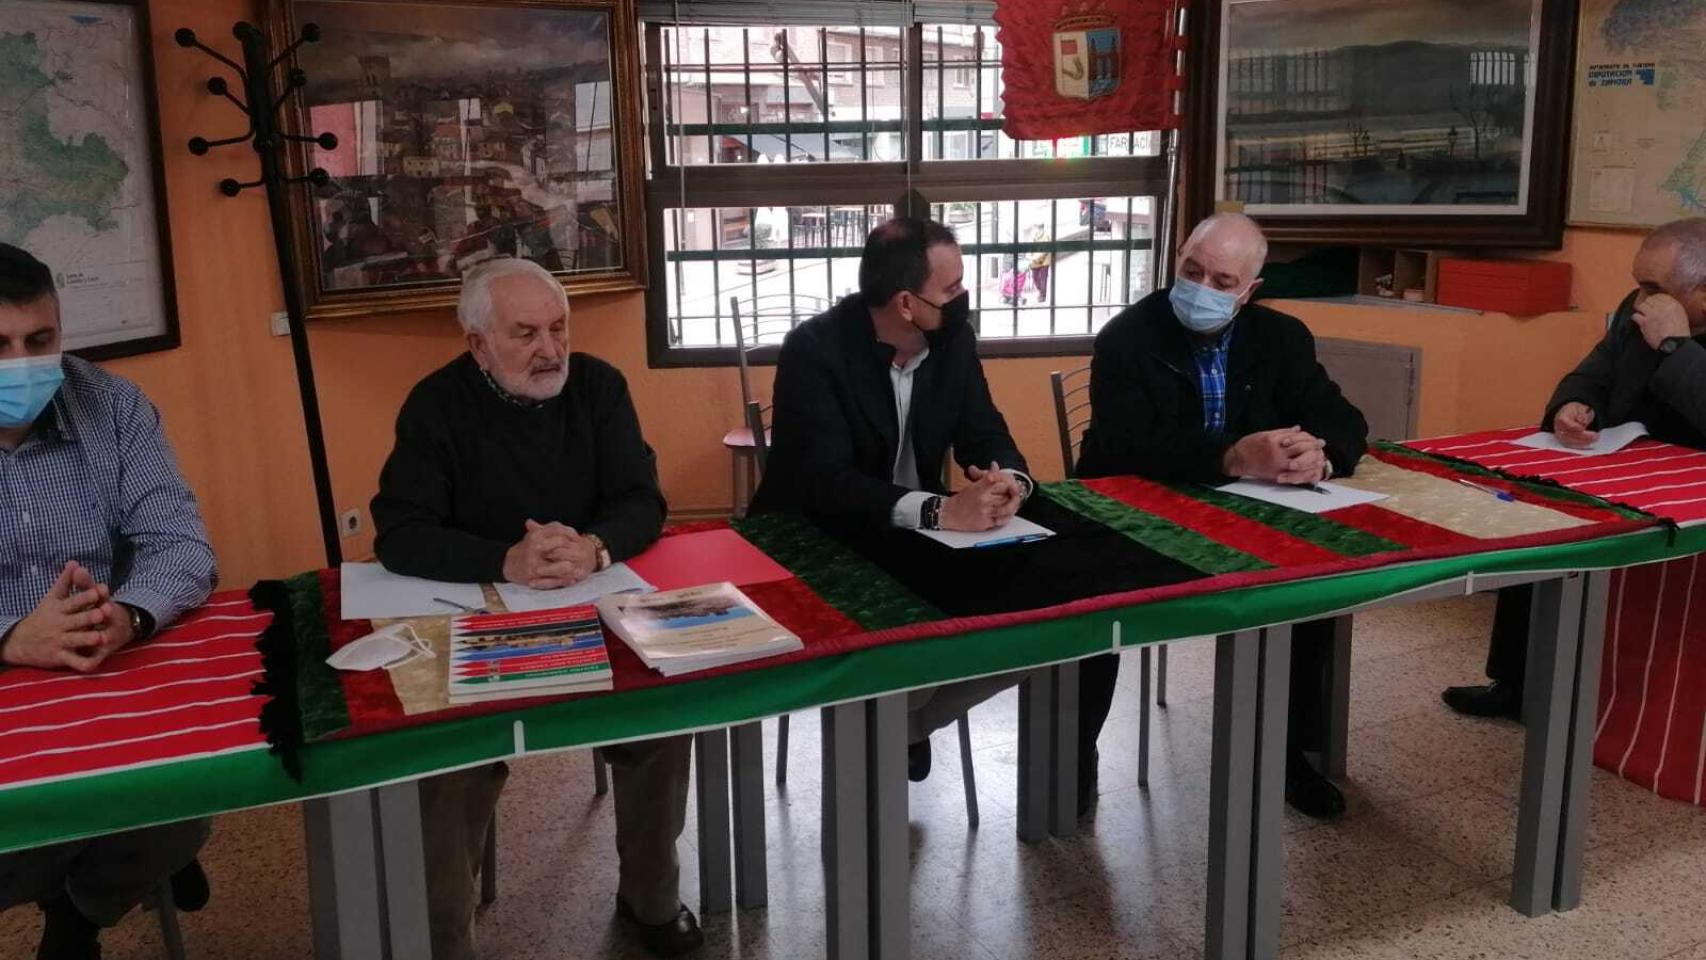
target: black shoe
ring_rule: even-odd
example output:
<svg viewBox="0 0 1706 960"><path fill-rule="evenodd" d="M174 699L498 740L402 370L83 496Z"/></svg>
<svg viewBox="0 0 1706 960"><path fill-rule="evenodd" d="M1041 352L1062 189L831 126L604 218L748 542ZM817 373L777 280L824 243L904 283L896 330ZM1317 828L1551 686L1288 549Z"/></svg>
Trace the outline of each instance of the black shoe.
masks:
<svg viewBox="0 0 1706 960"><path fill-rule="evenodd" d="M178 911L191 913L197 912L206 906L210 898L210 887L208 879L198 860L192 859L190 863L172 875L170 881L173 902Z"/></svg>
<svg viewBox="0 0 1706 960"><path fill-rule="evenodd" d="M1285 789L1285 801L1297 811L1312 818L1324 820L1337 819L1345 813L1346 803L1342 792L1311 765L1301 752L1288 752Z"/></svg>
<svg viewBox="0 0 1706 960"><path fill-rule="evenodd" d="M616 912L619 917L633 928L644 947L654 956L666 958L680 956L696 950L703 945L704 937L694 914L684 905L680 905L674 918L661 924L647 924L641 921L628 905L618 895Z"/></svg>
<svg viewBox="0 0 1706 960"><path fill-rule="evenodd" d="M1449 708L1460 714L1477 717L1510 719L1520 721L1523 697L1521 689L1510 684L1496 681L1489 684L1451 687L1442 692L1442 699Z"/></svg>
<svg viewBox="0 0 1706 960"><path fill-rule="evenodd" d="M1099 790L1099 751L1092 746L1087 757L1081 752L1077 774L1077 816L1082 819L1090 814L1097 802Z"/></svg>
<svg viewBox="0 0 1706 960"><path fill-rule="evenodd" d="M99 941L99 926L86 918L63 892L53 899L41 902L40 906L45 916L45 924L35 960L100 960L102 953Z"/></svg>
<svg viewBox="0 0 1706 960"><path fill-rule="evenodd" d="M908 777L910 781L915 783L922 782L929 776L932 766L932 757L929 739L908 745Z"/></svg>

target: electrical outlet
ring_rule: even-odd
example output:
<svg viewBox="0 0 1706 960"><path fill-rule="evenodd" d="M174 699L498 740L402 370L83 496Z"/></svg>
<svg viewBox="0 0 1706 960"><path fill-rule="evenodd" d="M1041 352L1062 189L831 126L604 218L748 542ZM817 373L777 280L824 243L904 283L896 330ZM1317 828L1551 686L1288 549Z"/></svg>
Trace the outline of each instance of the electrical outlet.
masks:
<svg viewBox="0 0 1706 960"><path fill-rule="evenodd" d="M289 321L288 314L283 311L272 313L269 322L269 329L272 336L280 337L289 336Z"/></svg>
<svg viewBox="0 0 1706 960"><path fill-rule="evenodd" d="M361 514L359 510L352 509L340 515L339 520L339 525L342 536L347 537L354 536L362 532L363 527Z"/></svg>

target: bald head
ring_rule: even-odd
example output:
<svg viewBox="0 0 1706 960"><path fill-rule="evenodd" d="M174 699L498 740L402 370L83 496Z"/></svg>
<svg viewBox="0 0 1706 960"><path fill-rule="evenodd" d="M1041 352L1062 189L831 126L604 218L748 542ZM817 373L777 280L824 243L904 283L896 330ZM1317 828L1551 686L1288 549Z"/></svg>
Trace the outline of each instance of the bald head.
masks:
<svg viewBox="0 0 1706 960"><path fill-rule="evenodd" d="M1632 272L1638 287L1635 303L1638 307L1650 297L1664 295L1679 301L1687 315L1691 329L1697 335L1706 334L1706 218L1691 218L1671 222L1656 229L1646 238L1636 255Z"/></svg>

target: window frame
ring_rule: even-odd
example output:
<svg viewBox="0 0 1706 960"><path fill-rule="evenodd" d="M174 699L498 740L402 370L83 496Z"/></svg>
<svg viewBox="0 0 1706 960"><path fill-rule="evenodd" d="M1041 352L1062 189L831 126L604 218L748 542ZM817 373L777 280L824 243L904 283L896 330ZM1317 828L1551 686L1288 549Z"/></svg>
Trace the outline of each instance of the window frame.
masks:
<svg viewBox="0 0 1706 960"><path fill-rule="evenodd" d="M671 124L667 123L664 32L669 27L740 26L723 20L675 22L654 16L641 23L649 174L644 183L648 266L652 280L644 295L648 364L654 368L723 367L738 363L735 346L691 347L671 343L666 247L666 218L673 209L863 205L899 207L912 191L923 197L926 211L934 204L1151 196L1157 205L1155 235L1145 241L1132 241L1131 253L1147 249L1153 283L1168 274L1159 259L1165 255L1178 199L1169 189L1176 170L1176 134L1164 134L1156 156L1089 156L1065 162L1052 158L1011 158L968 160L924 160L924 136L944 127L944 120L923 120L925 78L928 72L955 69L953 61L924 61L926 26L951 21L993 27L993 18L979 19L960 8L958 17L945 17L922 4L912 23L862 21L851 26L902 28L902 133L906 159L899 161L833 161L763 165L746 163L677 165L669 161ZM979 355L986 357L1082 356L1091 353L1095 334L1065 334L1045 337L979 338ZM750 350L748 363L774 364L778 347Z"/></svg>

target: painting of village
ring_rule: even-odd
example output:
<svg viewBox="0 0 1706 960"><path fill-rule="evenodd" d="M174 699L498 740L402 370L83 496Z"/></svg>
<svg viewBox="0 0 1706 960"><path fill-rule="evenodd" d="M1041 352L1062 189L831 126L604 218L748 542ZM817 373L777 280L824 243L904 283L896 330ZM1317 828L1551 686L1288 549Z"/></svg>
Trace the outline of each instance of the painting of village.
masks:
<svg viewBox="0 0 1706 960"><path fill-rule="evenodd" d="M309 80L303 91L306 121L315 135L330 132L339 140L334 150L312 148L310 162L331 174L330 183L315 190L310 213L319 290L332 293L454 282L471 266L497 256L523 257L570 276L624 268L618 161L614 135L610 16L604 9L331 0L296 0L292 11L296 22L319 24L324 39L301 49L297 61Z"/></svg>

